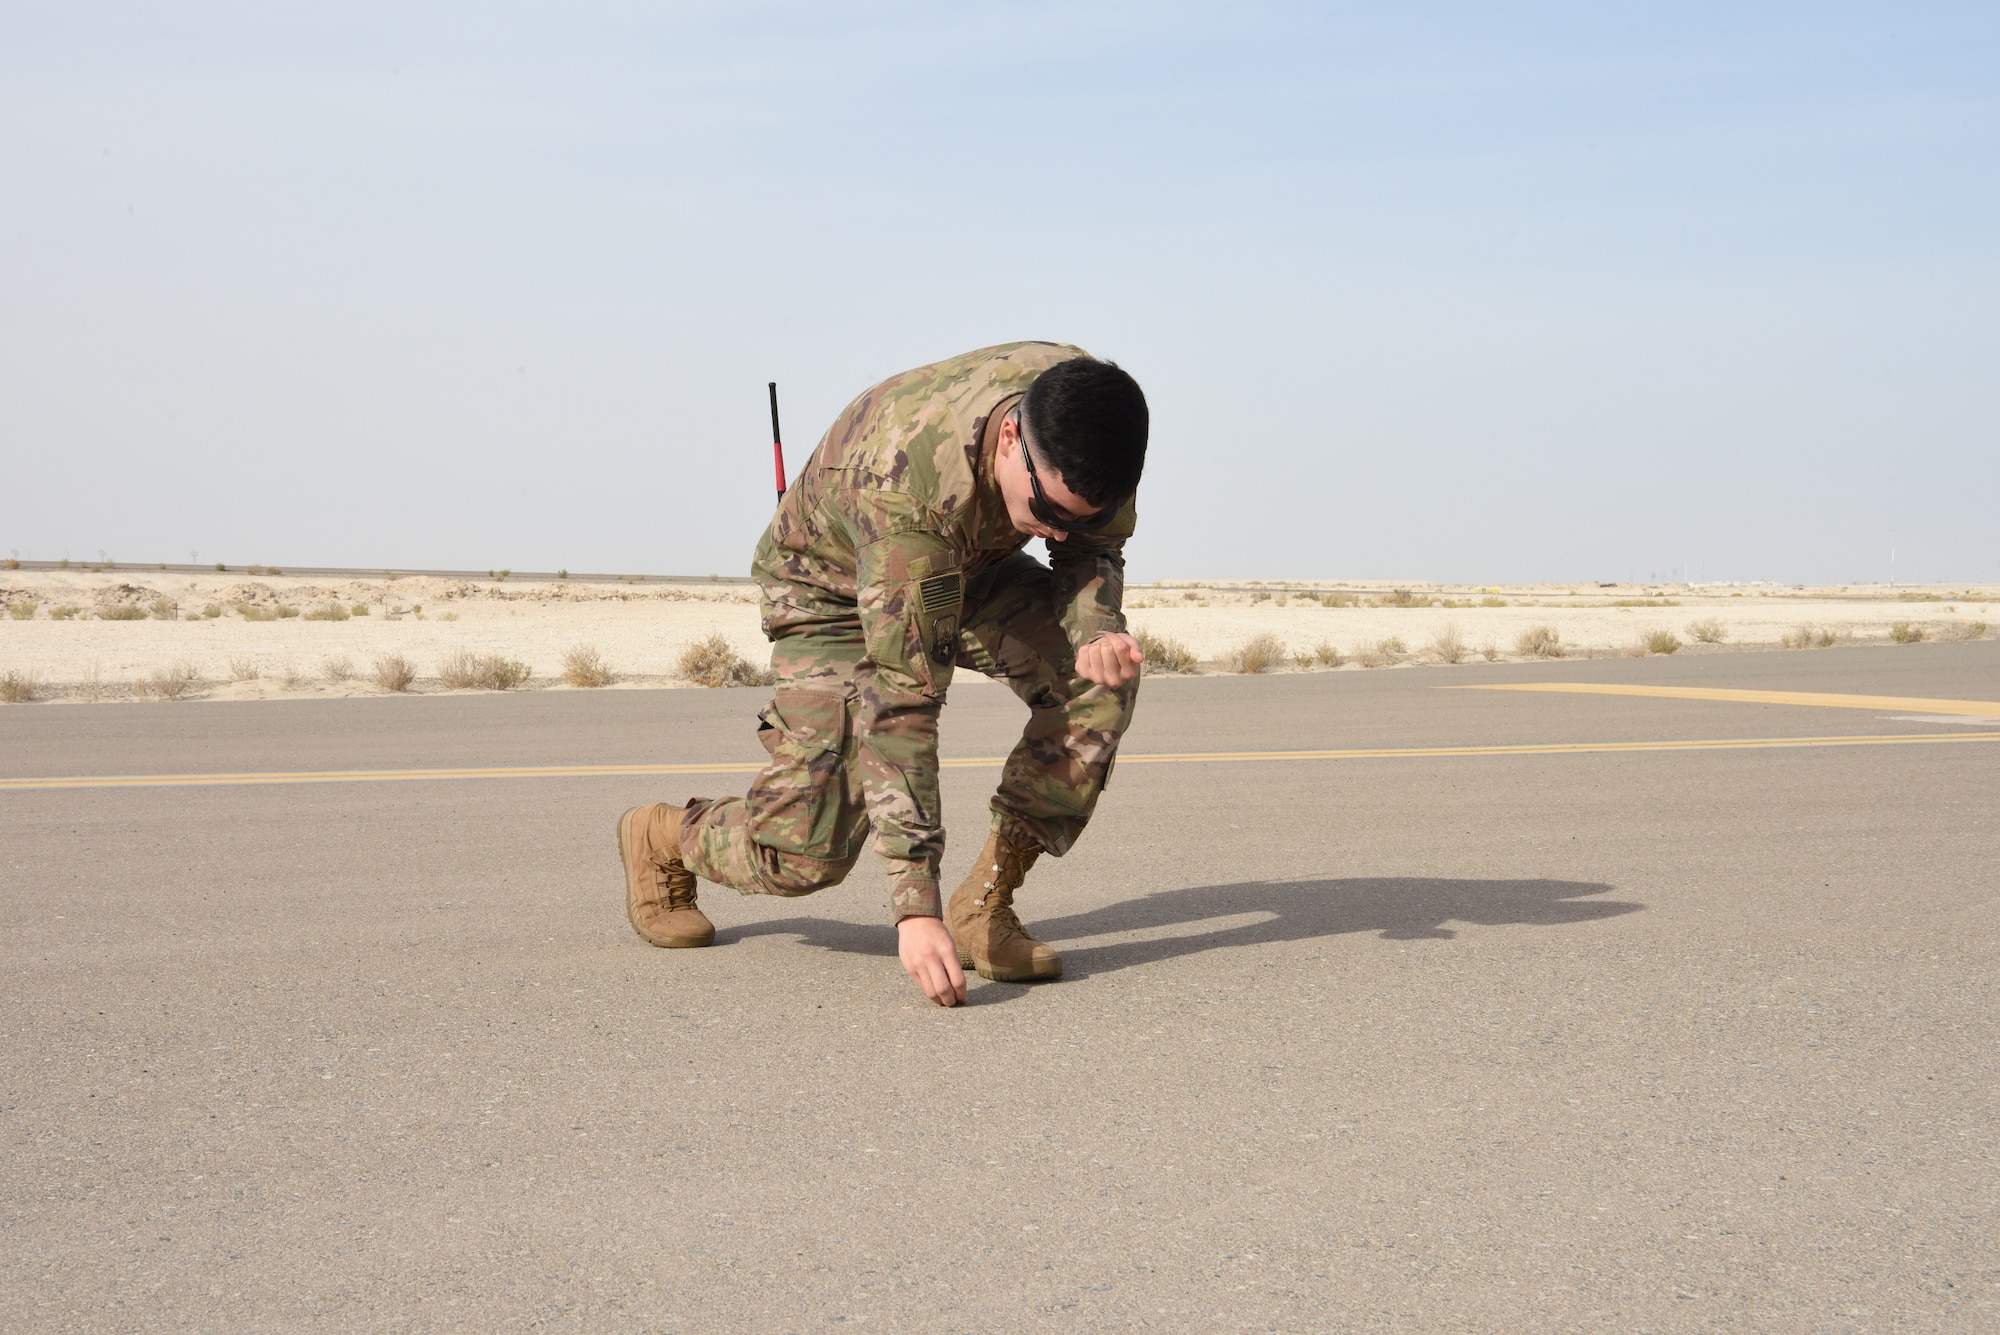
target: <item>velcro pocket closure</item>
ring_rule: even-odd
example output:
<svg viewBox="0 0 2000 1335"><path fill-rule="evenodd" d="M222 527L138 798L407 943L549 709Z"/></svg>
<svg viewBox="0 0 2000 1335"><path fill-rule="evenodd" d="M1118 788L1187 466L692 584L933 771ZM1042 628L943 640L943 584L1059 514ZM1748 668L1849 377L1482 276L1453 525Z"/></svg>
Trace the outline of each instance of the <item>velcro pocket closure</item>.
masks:
<svg viewBox="0 0 2000 1335"><path fill-rule="evenodd" d="M755 842L783 852L825 858L837 835L842 795L843 750L849 727L848 702L844 691L781 688L760 716L760 736L771 755L771 763L757 777L746 796Z"/></svg>
<svg viewBox="0 0 2000 1335"><path fill-rule="evenodd" d="M760 738L773 753L780 746L787 746L802 754L840 750L848 729L847 699L844 691L805 689L779 689L767 707L760 712Z"/></svg>
<svg viewBox="0 0 2000 1335"><path fill-rule="evenodd" d="M916 581L913 611L922 655L938 666L950 666L956 655L958 633L962 619L965 585L963 572L953 570Z"/></svg>

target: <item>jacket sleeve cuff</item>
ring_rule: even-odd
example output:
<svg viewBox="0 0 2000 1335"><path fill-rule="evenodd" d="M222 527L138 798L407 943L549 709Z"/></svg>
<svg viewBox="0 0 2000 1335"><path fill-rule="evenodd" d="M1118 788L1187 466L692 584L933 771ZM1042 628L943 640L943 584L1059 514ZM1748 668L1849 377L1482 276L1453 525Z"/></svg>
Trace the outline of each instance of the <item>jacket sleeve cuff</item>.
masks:
<svg viewBox="0 0 2000 1335"><path fill-rule="evenodd" d="M893 875L891 882L891 896L892 918L898 921L905 917L920 916L939 918L943 916L942 898L938 883L933 877L919 874Z"/></svg>

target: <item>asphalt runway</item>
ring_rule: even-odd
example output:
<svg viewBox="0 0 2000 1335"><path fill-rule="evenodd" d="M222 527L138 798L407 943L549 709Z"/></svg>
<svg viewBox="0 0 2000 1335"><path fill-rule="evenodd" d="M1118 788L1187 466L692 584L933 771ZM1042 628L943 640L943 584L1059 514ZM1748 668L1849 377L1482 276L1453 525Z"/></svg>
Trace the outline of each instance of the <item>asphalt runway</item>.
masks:
<svg viewBox="0 0 2000 1335"><path fill-rule="evenodd" d="M1986 1331L2000 1325L1995 1143L2000 719L1933 702L2000 703L2000 642L1147 682L1121 763L1084 842L1036 869L1019 903L1069 968L1053 985L973 984L969 1007L934 1009L899 972L878 870L804 901L702 889L719 941L707 951L652 950L625 925L612 822L628 804L743 789L744 773L601 773L603 767L755 765L757 691L648 691L0 709L0 957L4 963L0 1328L28 1331L1608 1330ZM947 757L1001 756L1024 715L1004 691L960 686L944 714ZM1456 688L1537 683L1890 697L1928 708ZM992 766L945 771L954 884L983 834ZM45 787L75 776L184 776L168 786ZM537 768L542 776L409 778L384 772ZM305 780L215 785L212 775L280 773Z"/></svg>

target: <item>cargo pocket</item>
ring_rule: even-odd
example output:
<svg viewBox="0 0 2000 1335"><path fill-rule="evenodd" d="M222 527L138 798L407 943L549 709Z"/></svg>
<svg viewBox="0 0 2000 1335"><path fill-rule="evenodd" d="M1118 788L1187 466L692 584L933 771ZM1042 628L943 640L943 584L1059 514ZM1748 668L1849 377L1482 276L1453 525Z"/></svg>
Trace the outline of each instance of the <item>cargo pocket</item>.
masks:
<svg viewBox="0 0 2000 1335"><path fill-rule="evenodd" d="M839 692L803 689L779 689L770 705L760 713L760 737L772 759L753 783L745 799L752 842L777 852L824 861L839 858L844 753L849 724L846 694Z"/></svg>

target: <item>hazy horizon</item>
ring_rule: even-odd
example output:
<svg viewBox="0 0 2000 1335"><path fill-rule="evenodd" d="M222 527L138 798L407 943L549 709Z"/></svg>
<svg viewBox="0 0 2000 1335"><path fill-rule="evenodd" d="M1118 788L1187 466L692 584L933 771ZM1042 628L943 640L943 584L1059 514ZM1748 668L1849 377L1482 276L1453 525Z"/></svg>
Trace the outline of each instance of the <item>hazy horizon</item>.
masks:
<svg viewBox="0 0 2000 1335"><path fill-rule="evenodd" d="M983 7L581 4L545 13L368 4L297 14L244 5L90 5L0 12L0 160L11 186L0 229L8 298L0 307L0 549L39 559L206 562L742 574L771 504L765 381L779 381L792 470L845 402L882 376L975 347L1027 337L1073 341L1129 367L1149 391L1155 424L1132 578L1382 578L1499 583L1666 579L1884 583L1940 583L2000 581L2000 91L2000 11L1972 4L1726 7L1021 4Z"/></svg>

